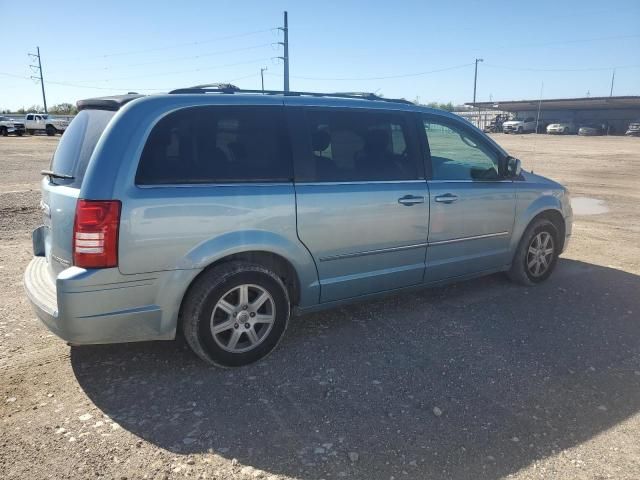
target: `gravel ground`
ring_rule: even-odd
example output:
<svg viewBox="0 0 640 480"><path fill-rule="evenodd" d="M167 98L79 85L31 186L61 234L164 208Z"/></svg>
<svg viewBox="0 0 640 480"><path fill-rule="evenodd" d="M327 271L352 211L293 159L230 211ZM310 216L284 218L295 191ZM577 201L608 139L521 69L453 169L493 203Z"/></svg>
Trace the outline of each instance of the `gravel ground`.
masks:
<svg viewBox="0 0 640 480"><path fill-rule="evenodd" d="M0 479L75 478L190 478L239 479L262 478L455 479L640 478L640 211L640 139L495 135L498 140L528 168L566 183L577 200L574 238L550 281L536 288L516 287L499 275L436 289L409 293L294 319L280 348L265 361L246 368L225 371L203 365L181 341L69 348L35 320L22 291L21 275L30 257L30 231L39 224L39 170L46 167L57 140L46 137L0 138L0 348Z"/></svg>

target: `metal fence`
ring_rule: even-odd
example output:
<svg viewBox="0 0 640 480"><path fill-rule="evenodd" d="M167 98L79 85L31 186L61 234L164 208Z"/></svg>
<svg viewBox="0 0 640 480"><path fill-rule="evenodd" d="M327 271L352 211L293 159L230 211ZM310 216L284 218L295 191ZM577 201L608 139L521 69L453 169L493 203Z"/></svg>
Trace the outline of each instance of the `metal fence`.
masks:
<svg viewBox="0 0 640 480"><path fill-rule="evenodd" d="M483 129L490 124L493 119L499 114L508 114L508 112L493 110L473 110L468 111L452 112L464 118L479 128Z"/></svg>

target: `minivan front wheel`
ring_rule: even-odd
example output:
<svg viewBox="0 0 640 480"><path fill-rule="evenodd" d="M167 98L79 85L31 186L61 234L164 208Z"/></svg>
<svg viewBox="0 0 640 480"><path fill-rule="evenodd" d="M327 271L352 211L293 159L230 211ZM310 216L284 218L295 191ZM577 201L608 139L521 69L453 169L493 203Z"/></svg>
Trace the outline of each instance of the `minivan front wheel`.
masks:
<svg viewBox="0 0 640 480"><path fill-rule="evenodd" d="M288 292L281 279L273 272L259 265L234 261L217 266L202 274L190 289L183 303L181 315L184 334L189 345L198 356L209 363L224 367L235 367L250 364L266 356L277 346L283 335L289 320L290 308Z"/></svg>
<svg viewBox="0 0 640 480"><path fill-rule="evenodd" d="M524 233L514 257L513 262L508 274L511 280L522 285L531 286L542 282L548 278L556 267L559 252L558 230L552 222L544 218L540 218L531 223Z"/></svg>

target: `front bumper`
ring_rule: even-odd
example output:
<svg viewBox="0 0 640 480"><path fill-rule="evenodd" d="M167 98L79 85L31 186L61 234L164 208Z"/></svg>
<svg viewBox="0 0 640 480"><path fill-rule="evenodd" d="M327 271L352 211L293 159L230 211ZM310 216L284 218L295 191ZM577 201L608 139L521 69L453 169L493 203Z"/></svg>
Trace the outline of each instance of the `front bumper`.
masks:
<svg viewBox="0 0 640 480"><path fill-rule="evenodd" d="M512 125L504 126L503 124L503 132L506 133L517 133L519 128L524 128L521 126L516 126Z"/></svg>
<svg viewBox="0 0 640 480"><path fill-rule="evenodd" d="M573 218L573 216L571 215L564 218L565 222L565 237L563 245L562 252L561 253L566 251L569 245L571 238L572 234Z"/></svg>
<svg viewBox="0 0 640 480"><path fill-rule="evenodd" d="M24 288L37 316L49 330L65 341L75 344L96 344L171 339L175 336L177 309L164 312L158 298L162 298L162 286L172 280L158 276L147 275L143 278L138 278L123 281L117 269L87 270L73 266L60 273L55 281L51 279L46 257L34 257L27 267L24 276Z"/></svg>

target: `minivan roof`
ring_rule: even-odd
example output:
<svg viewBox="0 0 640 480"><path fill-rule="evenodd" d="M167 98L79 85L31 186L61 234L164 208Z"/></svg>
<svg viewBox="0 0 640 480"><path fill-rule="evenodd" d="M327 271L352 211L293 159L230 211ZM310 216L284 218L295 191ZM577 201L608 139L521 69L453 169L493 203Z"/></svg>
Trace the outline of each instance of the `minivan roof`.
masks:
<svg viewBox="0 0 640 480"><path fill-rule="evenodd" d="M204 86L180 89L171 91L168 95L192 95L215 94L233 97L253 98L258 103L264 103L260 101L266 97L308 98L328 100L324 102L318 102L330 104L337 100L357 100L367 102L394 103L415 106L413 102L403 99L390 99L379 96L373 93L363 92L344 92L328 93L306 92L288 92L268 90L243 90L236 87L228 88L208 88ZM112 110L116 111L126 104L145 95L134 93L120 95L97 97L77 101L77 110L90 109ZM155 96L163 96L168 94L157 94Z"/></svg>

